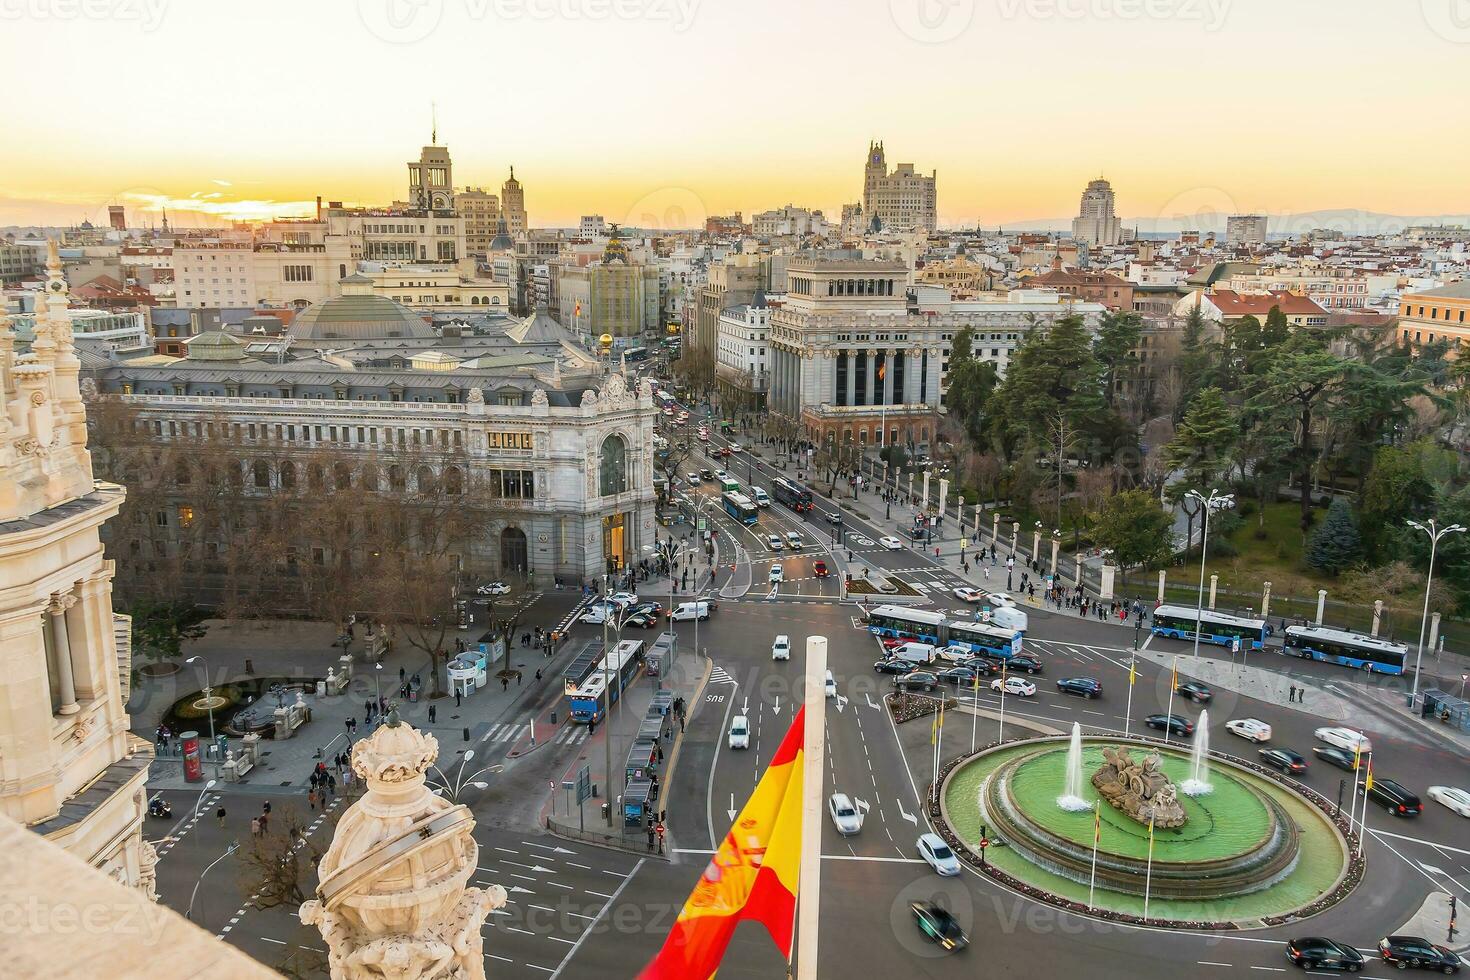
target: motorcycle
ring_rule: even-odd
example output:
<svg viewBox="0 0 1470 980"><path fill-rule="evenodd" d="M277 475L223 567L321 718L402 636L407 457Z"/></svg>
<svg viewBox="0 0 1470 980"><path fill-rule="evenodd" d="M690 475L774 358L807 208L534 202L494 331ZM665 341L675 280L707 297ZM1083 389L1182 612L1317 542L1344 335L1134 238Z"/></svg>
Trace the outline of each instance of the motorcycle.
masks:
<svg viewBox="0 0 1470 980"><path fill-rule="evenodd" d="M170 818L172 814L171 806L165 800L155 797L149 801L147 812L150 817L161 818Z"/></svg>

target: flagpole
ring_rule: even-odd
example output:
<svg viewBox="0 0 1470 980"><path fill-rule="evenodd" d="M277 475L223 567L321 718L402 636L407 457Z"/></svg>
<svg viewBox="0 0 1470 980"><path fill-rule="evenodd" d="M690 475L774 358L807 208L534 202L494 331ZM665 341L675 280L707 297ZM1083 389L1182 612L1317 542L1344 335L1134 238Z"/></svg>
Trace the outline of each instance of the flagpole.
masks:
<svg viewBox="0 0 1470 980"><path fill-rule="evenodd" d="M978 718L978 688L980 677L979 672L976 670L972 684L972 737L971 754L975 753L976 749Z"/></svg>
<svg viewBox="0 0 1470 980"><path fill-rule="evenodd" d="M799 980L816 980L818 973L818 934L819 920L825 729L825 702L824 686L827 658L827 637L808 636L804 698L801 866L798 881L797 942L792 944L793 952L799 943L794 976Z"/></svg>
<svg viewBox="0 0 1470 980"><path fill-rule="evenodd" d="M1128 684L1127 701L1127 705L1125 709L1125 738L1131 734L1131 705L1133 690L1136 678L1136 654L1130 659L1130 668Z"/></svg>
<svg viewBox="0 0 1470 980"><path fill-rule="evenodd" d="M1363 844L1366 833L1366 817L1368 797L1368 792L1372 787L1373 779L1371 759L1368 768L1368 774L1364 789L1364 799L1359 814L1359 835L1357 851L1358 857L1362 857Z"/></svg>
<svg viewBox="0 0 1470 980"><path fill-rule="evenodd" d="M1169 744L1169 737L1171 733L1172 710L1172 706L1176 689L1178 685L1177 674L1177 665L1178 657L1177 654L1174 658L1171 676L1171 686L1166 717L1166 722L1164 728L1164 740L1165 744Z"/></svg>
<svg viewBox="0 0 1470 980"><path fill-rule="evenodd" d="M1361 765L1361 742L1354 749L1354 779L1352 792L1349 802L1349 829L1351 832L1354 822L1354 816L1357 804L1357 795Z"/></svg>
<svg viewBox="0 0 1470 980"><path fill-rule="evenodd" d="M1151 892L1151 873L1154 844L1154 819L1151 814L1149 826L1149 842L1148 859L1146 875L1145 903L1142 917L1147 921Z"/></svg>
<svg viewBox="0 0 1470 980"><path fill-rule="evenodd" d="M1004 736L1005 694L1006 667L1003 661L1001 670L1000 705L999 736L999 741L1004 742Z"/></svg>
<svg viewBox="0 0 1470 980"><path fill-rule="evenodd" d="M941 696L940 705L938 731L932 793L933 799L937 802L940 773L940 768L942 761L943 720L944 716L945 699Z"/></svg>
<svg viewBox="0 0 1470 980"><path fill-rule="evenodd" d="M1094 907L1094 898L1098 848L1100 835L1100 800L1094 802L1094 814L1095 818L1094 839L1092 855L1088 908L1090 912Z"/></svg>

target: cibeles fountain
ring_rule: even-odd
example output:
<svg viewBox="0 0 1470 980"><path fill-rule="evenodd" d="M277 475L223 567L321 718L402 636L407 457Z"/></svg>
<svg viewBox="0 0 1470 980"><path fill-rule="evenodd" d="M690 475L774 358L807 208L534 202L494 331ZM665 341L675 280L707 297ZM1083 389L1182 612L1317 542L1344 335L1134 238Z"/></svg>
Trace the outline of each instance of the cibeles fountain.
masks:
<svg viewBox="0 0 1470 980"><path fill-rule="evenodd" d="M341 816L330 847L320 862L317 898L300 906L301 921L319 928L329 948L329 967L332 980L481 980L485 977L481 930L486 916L507 902L502 886L466 887L477 866L478 846L472 835L475 822L468 808L437 796L426 786L425 775L438 756L437 739L405 724L392 712L384 724L353 748L352 771L365 781L368 791Z"/></svg>
<svg viewBox="0 0 1470 980"><path fill-rule="evenodd" d="M945 775L939 796L940 816L959 852L977 867L1070 909L1144 918L1197 928L1261 926L1301 913L1349 882L1350 857L1346 840L1328 812L1330 804L1294 783L1244 761L1209 753L1201 717L1193 747L1122 734L1083 735L1080 729L995 744L958 763Z"/></svg>

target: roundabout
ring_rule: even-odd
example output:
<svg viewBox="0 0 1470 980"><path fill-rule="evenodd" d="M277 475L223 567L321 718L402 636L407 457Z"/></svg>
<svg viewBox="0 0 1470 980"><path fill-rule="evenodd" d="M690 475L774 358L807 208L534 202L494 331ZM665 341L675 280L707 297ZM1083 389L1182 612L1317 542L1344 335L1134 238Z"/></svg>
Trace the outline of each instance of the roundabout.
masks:
<svg viewBox="0 0 1470 980"><path fill-rule="evenodd" d="M1322 910L1346 895L1356 877L1348 842L1330 815L1305 795L1265 773L1220 757L1208 758L1208 785L1201 786L1199 754L1146 740L1072 736L1009 741L957 762L943 778L937 816L962 854L987 873L1042 900L1106 917L1199 927L1240 929L1267 926Z"/></svg>

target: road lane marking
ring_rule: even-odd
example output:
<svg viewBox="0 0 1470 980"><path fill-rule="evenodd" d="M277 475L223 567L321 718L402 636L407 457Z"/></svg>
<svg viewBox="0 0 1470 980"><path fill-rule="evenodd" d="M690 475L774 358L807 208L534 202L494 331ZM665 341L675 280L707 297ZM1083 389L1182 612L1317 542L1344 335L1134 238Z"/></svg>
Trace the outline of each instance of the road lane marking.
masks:
<svg viewBox="0 0 1470 980"><path fill-rule="evenodd" d="M640 858L637 863L624 879L612 895L608 897L605 903L572 946L562 961L554 971L546 971L552 974L553 980L560 975L582 944L616 899L622 892L645 863L646 859Z"/></svg>

